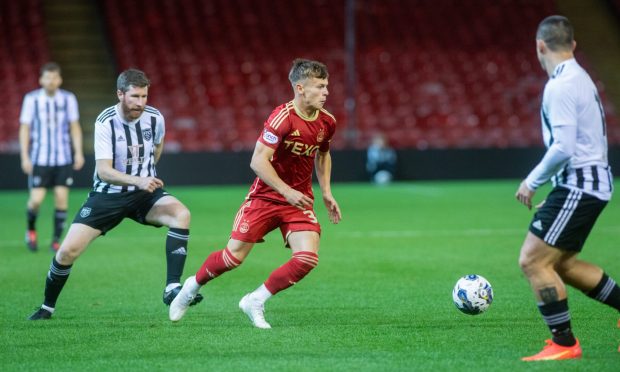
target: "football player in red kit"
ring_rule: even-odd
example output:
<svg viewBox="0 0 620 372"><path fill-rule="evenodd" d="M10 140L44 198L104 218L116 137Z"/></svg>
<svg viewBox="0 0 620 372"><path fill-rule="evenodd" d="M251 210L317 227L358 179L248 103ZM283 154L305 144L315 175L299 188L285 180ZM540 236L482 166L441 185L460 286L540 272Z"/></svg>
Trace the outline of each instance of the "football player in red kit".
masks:
<svg viewBox="0 0 620 372"><path fill-rule="evenodd" d="M331 169L330 142L335 132L336 119L323 108L328 95L328 72L326 66L320 62L296 58L288 76L295 94L293 100L276 108L264 124L264 128L257 142L250 165L257 176L235 218L230 239L225 249L211 253L194 276L187 278L180 293L171 304L169 316L172 321L180 320L203 285L222 274L239 266L256 243L262 242L264 235L279 227L285 242L293 254L290 260L272 272L265 282L254 291L244 296L239 303L240 309L247 314L256 328L271 328L264 318L264 304L270 297L294 284L306 276L318 263L318 253L321 228L313 209L312 174L315 168L324 203L332 223L338 223L341 218L340 209L331 192Z"/></svg>

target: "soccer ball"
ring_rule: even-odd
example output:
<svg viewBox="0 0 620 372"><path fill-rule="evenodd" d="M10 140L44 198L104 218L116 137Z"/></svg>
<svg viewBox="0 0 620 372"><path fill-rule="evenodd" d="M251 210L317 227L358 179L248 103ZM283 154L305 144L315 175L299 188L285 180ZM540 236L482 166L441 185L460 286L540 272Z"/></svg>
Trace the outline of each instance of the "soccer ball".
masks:
<svg viewBox="0 0 620 372"><path fill-rule="evenodd" d="M474 274L470 274L459 279L454 287L452 295L454 303L459 310L464 313L470 315L476 315L485 312L489 307L493 300L493 290L490 283L482 276Z"/></svg>

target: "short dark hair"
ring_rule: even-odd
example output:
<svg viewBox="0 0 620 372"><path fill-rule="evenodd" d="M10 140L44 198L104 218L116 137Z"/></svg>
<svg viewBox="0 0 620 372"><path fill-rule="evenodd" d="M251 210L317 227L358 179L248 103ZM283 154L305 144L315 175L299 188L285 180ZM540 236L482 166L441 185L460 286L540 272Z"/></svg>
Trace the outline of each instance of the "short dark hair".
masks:
<svg viewBox="0 0 620 372"><path fill-rule="evenodd" d="M137 69L131 68L124 71L118 76L117 83L117 89L123 93L127 92L130 88L130 86L137 87L146 87L150 86L150 81L144 72Z"/></svg>
<svg viewBox="0 0 620 372"><path fill-rule="evenodd" d="M326 65L320 62L311 60L298 58L293 61L292 67L289 73L289 81L293 84L305 79L312 78L327 79L329 75Z"/></svg>
<svg viewBox="0 0 620 372"><path fill-rule="evenodd" d="M551 51L561 51L572 50L574 38L574 30L572 25L566 17L558 15L554 15L546 18L539 24L536 36L537 39L543 40Z"/></svg>
<svg viewBox="0 0 620 372"><path fill-rule="evenodd" d="M40 76L41 76L46 72L56 72L61 75L61 69L59 65L55 62L48 62L43 65L40 69Z"/></svg>

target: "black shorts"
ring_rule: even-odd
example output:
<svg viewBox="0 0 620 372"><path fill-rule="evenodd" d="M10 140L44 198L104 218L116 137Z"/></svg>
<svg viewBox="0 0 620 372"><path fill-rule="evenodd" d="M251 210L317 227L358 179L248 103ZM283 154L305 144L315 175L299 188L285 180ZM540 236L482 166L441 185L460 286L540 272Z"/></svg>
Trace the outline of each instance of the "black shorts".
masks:
<svg viewBox="0 0 620 372"><path fill-rule="evenodd" d="M577 190L572 190L561 187L556 187L549 194L544 204L535 214L529 227L529 231L553 247L564 250L580 252L598 217L608 202Z"/></svg>
<svg viewBox="0 0 620 372"><path fill-rule="evenodd" d="M146 216L155 203L161 198L169 194L165 190L158 188L152 193L143 190L139 190L121 193L110 193L90 192L88 198L84 203L74 218L73 223L80 223L101 231L103 235L114 228L126 217L130 218L141 224L159 227L162 226L150 224L146 220Z"/></svg>
<svg viewBox="0 0 620 372"><path fill-rule="evenodd" d="M33 166L32 175L30 175L28 180L29 188L51 188L57 186L65 186L70 187L73 183L73 165L53 166L40 166L36 165Z"/></svg>

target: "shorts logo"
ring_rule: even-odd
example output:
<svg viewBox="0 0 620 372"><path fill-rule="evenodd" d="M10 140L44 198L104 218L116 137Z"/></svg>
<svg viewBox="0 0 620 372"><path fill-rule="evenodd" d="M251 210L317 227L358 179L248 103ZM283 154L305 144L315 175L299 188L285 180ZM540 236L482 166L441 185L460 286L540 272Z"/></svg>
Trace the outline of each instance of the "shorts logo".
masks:
<svg viewBox="0 0 620 372"><path fill-rule="evenodd" d="M67 178L66 183L67 186L71 186L72 185L74 181L72 177L68 177L70 178Z"/></svg>
<svg viewBox="0 0 620 372"><path fill-rule="evenodd" d="M148 128L143 130L142 131L142 132L144 139L148 141L151 140L152 136L152 133L150 128Z"/></svg>
<svg viewBox="0 0 620 372"><path fill-rule="evenodd" d="M41 182L41 178L40 176L37 176L33 177L33 184L34 186L38 186Z"/></svg>
<svg viewBox="0 0 620 372"><path fill-rule="evenodd" d="M88 217L91 213L91 208L89 207L83 207L80 212L80 215L83 219L84 218Z"/></svg>
<svg viewBox="0 0 620 372"><path fill-rule="evenodd" d="M244 222L240 224L239 229L240 232L243 233L247 233L249 231L250 227L248 223L244 221Z"/></svg>
<svg viewBox="0 0 620 372"><path fill-rule="evenodd" d="M320 130L317 135L317 142L323 142L323 141L325 137L325 133L323 129L320 129Z"/></svg>
<svg viewBox="0 0 620 372"><path fill-rule="evenodd" d="M541 230L543 229L541 220L537 220L532 223L532 227L536 228L537 230Z"/></svg>
<svg viewBox="0 0 620 372"><path fill-rule="evenodd" d="M266 142L270 144L274 144L278 143L278 137L274 134L266 130L265 130L263 134L263 138L265 141Z"/></svg>

